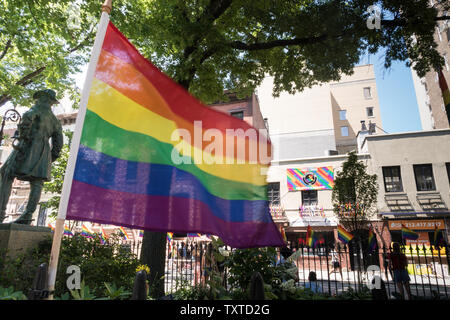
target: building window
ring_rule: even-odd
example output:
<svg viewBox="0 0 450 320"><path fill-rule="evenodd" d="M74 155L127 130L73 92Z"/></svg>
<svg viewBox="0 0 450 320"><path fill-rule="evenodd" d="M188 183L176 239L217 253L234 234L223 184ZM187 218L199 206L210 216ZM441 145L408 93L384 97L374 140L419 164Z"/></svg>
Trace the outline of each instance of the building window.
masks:
<svg viewBox="0 0 450 320"><path fill-rule="evenodd" d="M339 119L342 120L347 120L346 115L346 110L340 110L339 113Z"/></svg>
<svg viewBox="0 0 450 320"><path fill-rule="evenodd" d="M231 112L230 115L234 117L242 120L244 117L244 112L242 111L234 111L236 112Z"/></svg>
<svg viewBox="0 0 450 320"><path fill-rule="evenodd" d="M417 191L430 191L435 190L435 184L433 174L432 165L430 164L422 164L420 165L413 165L416 183L417 189Z"/></svg>
<svg viewBox="0 0 450 320"><path fill-rule="evenodd" d="M364 95L365 99L371 99L372 97L371 92L371 88L369 87L365 87L364 90Z"/></svg>
<svg viewBox="0 0 450 320"><path fill-rule="evenodd" d="M374 108L372 107L367 107L366 109L366 113L368 117L374 117Z"/></svg>
<svg viewBox="0 0 450 320"><path fill-rule="evenodd" d="M278 182L274 182L276 183L269 183L268 186L267 191L268 189L268 199L271 205L279 205L280 203L280 183Z"/></svg>
<svg viewBox="0 0 450 320"><path fill-rule="evenodd" d="M341 126L341 136L345 136L344 137L349 135L349 133L348 126Z"/></svg>
<svg viewBox="0 0 450 320"><path fill-rule="evenodd" d="M314 206L318 204L318 194L317 190L306 190L302 191L302 205L305 206Z"/></svg>
<svg viewBox="0 0 450 320"><path fill-rule="evenodd" d="M401 192L403 191L401 175L400 168L400 166L391 166L389 167L384 167L382 168L384 181L385 189L386 192Z"/></svg>

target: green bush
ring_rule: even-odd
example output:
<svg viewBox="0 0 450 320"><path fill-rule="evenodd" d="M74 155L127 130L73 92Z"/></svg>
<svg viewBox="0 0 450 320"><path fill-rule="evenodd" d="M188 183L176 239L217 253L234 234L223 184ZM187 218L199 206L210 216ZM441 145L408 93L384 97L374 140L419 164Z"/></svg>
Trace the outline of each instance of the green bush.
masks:
<svg viewBox="0 0 450 320"><path fill-rule="evenodd" d="M99 238L88 239L78 235L71 237L63 237L61 246L55 290L55 296L65 297L68 292L66 285L67 276L66 271L68 266L73 265L79 266L85 285L89 287L93 296L101 297L110 295L114 291L118 290L123 293L132 291L136 270L139 263L136 255L121 246L118 237L111 237L105 244L101 244ZM13 287L17 290L27 292L31 287L38 266L42 263L48 263L52 239L41 242L35 249L14 259L7 259L0 262L0 286L7 287ZM114 283L114 287L107 288L103 283Z"/></svg>

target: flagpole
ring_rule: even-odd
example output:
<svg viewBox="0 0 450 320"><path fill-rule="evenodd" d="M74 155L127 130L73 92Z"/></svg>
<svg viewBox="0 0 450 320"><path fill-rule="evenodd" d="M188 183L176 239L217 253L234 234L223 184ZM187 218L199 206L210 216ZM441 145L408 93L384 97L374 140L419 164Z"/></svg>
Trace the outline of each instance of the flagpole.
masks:
<svg viewBox="0 0 450 320"><path fill-rule="evenodd" d="M80 105L77 116L74 133L72 139L69 157L64 180L55 228L50 258L48 274L48 285L49 295L48 299L52 300L55 287L56 276L61 242L67 210L69 197L72 184L75 165L80 143L81 133L84 121L89 95L93 80L95 71L98 61L109 21L109 15L112 9L112 0L105 0L102 6L102 12L97 33L92 50L81 98Z"/></svg>

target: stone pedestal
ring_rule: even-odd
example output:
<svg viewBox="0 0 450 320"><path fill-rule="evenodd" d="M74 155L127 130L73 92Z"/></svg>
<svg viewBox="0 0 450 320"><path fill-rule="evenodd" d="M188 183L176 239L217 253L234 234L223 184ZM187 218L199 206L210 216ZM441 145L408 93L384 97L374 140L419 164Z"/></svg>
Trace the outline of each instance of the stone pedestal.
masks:
<svg viewBox="0 0 450 320"><path fill-rule="evenodd" d="M6 255L11 258L17 257L19 255L25 253L30 249L37 246L39 242L52 237L51 229L47 227L41 227L18 224L11 223L9 224L0 224L0 253L1 255L5 254L5 248L6 250Z"/></svg>

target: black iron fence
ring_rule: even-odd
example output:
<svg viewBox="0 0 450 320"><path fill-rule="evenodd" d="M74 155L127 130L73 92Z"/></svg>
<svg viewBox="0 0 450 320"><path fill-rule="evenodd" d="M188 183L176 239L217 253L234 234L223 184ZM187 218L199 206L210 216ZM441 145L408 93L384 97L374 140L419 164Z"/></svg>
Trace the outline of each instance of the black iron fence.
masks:
<svg viewBox="0 0 450 320"><path fill-rule="evenodd" d="M298 272L297 286L305 287L309 281L310 272L315 273L321 293L338 296L350 289L358 291L365 286L369 288L381 288L386 294L388 298L399 298L401 290L394 281L394 273L389 262L392 249L388 247L382 247L370 252L366 249L356 246L345 246L341 245L331 246L324 245L315 248L289 243L287 248L278 249L279 262L288 259L296 265ZM410 280L409 288L413 299L429 298L450 299L449 246L438 248L427 246L416 246L402 246L402 252L406 255L408 263L407 269ZM213 254L213 249L210 243L190 241L177 241L173 240L167 245L165 288L166 293L174 292L183 286L205 284L208 272L212 268ZM227 286L228 269L220 262L217 266L223 277L223 284ZM225 248L229 253L234 250L230 248Z"/></svg>

